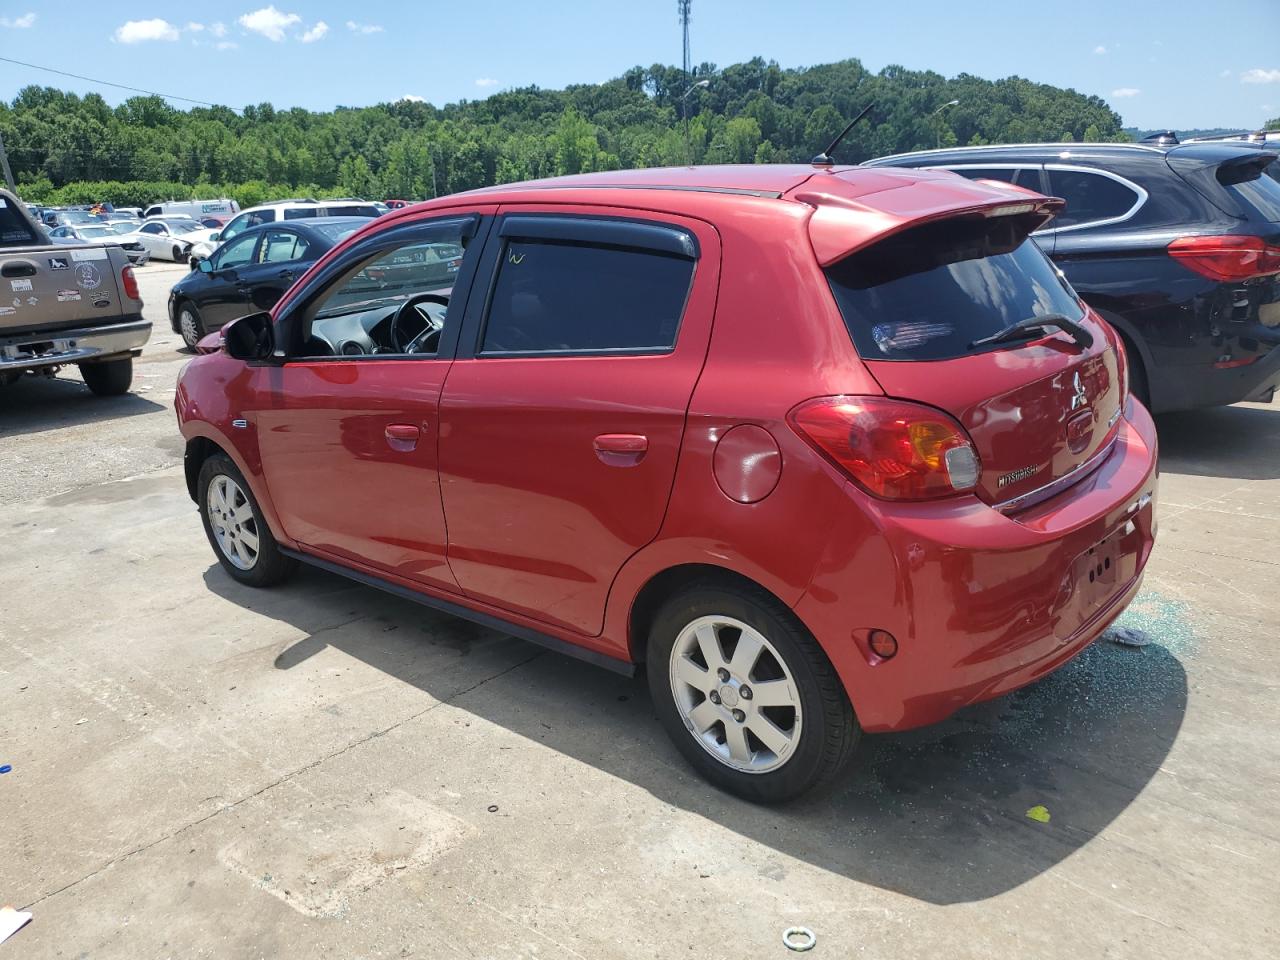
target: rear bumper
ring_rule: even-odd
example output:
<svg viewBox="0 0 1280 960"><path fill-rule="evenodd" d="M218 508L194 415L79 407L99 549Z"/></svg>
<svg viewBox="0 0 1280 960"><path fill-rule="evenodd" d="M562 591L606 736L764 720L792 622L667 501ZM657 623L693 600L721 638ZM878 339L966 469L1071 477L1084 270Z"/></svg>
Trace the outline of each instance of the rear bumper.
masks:
<svg viewBox="0 0 1280 960"><path fill-rule="evenodd" d="M0 370L16 370L35 369L96 360L137 353L150 337L152 326L151 322L138 317L109 325L61 330L46 333L31 332L10 336L0 336Z"/></svg>
<svg viewBox="0 0 1280 960"><path fill-rule="evenodd" d="M1258 342L1275 344L1270 351L1254 362L1244 366L1221 368L1206 365L1158 368L1151 375L1153 382L1153 401L1159 413L1225 405L1252 400L1267 401L1280 386L1280 329L1260 328Z"/></svg>
<svg viewBox="0 0 1280 960"><path fill-rule="evenodd" d="M1136 595L1154 541L1157 474L1155 428L1142 405L1130 403L1114 450L1096 472L1051 500L1009 517L972 498L916 504L888 504L849 490L874 517L875 535L868 536L865 520L838 520L816 576L794 609L820 641L844 683L863 729L874 732L906 729L940 721L962 707L1007 693L1055 671L1095 640ZM888 661L877 660L865 643L870 629L888 630L899 640L898 654Z"/></svg>

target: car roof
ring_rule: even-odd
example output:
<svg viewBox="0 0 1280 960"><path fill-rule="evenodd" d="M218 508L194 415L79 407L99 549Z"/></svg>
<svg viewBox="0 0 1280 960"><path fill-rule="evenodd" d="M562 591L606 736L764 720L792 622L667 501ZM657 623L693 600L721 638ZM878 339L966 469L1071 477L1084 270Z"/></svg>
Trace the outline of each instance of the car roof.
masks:
<svg viewBox="0 0 1280 960"><path fill-rule="evenodd" d="M349 242L437 212L475 203L561 203L630 207L696 216L714 211L717 217L751 216L754 228L761 216L795 217L798 204L812 209L807 221L809 240L823 266L905 226L964 213L1009 210L1010 214L1061 208L1062 202L1010 185L972 181L947 172L907 167L868 168L819 164L791 164L658 168L585 174L497 186L444 197L396 210L371 222Z"/></svg>
<svg viewBox="0 0 1280 960"><path fill-rule="evenodd" d="M237 237L270 230L289 229L294 229L304 233L321 233L317 228L323 226L348 224L358 228L369 224L374 218L356 216L342 215L277 221L255 225L237 233Z"/></svg>
<svg viewBox="0 0 1280 960"><path fill-rule="evenodd" d="M863 167L894 166L900 161L916 161L924 165L976 164L1027 160L1039 162L1097 162L1103 164L1108 160L1125 159L1163 158L1174 155L1201 160L1207 163L1216 162L1257 149L1258 145L1242 141L1189 141L1181 144L1158 145L1139 143L1028 143L945 148L889 155L866 161Z"/></svg>

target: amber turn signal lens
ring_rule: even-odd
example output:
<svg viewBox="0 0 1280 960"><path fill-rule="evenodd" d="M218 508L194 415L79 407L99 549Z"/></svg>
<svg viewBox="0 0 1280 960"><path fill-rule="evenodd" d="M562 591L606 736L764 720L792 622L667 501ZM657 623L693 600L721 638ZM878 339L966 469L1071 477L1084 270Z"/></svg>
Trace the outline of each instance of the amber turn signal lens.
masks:
<svg viewBox="0 0 1280 960"><path fill-rule="evenodd" d="M873 628L868 635L868 643L873 653L884 661L891 658L898 652L898 645L895 637L887 631Z"/></svg>

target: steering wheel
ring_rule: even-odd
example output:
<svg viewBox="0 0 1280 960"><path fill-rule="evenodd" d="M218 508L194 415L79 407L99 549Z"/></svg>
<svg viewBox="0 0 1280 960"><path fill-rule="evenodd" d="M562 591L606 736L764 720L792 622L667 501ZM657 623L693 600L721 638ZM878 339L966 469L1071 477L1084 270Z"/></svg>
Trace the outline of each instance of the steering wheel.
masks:
<svg viewBox="0 0 1280 960"><path fill-rule="evenodd" d="M438 345L438 339L444 327L444 320L434 318L424 305L431 303L448 307L449 297L441 294L426 293L410 297L398 308L390 324L389 337L398 352L407 354L433 352ZM430 349L424 349L432 339L437 343ZM422 328L412 333L414 323Z"/></svg>

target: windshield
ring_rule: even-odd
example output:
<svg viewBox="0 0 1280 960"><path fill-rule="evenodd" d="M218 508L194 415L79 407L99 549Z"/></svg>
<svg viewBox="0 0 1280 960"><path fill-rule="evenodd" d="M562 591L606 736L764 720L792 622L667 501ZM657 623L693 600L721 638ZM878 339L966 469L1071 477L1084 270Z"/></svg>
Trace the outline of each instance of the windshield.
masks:
<svg viewBox="0 0 1280 960"><path fill-rule="evenodd" d="M317 319L359 312L402 303L409 297L426 292L446 292L453 286L464 253L461 238L456 236L446 240L414 244L386 251L369 262L348 280L329 294L316 314Z"/></svg>
<svg viewBox="0 0 1280 960"><path fill-rule="evenodd" d="M322 221L318 221L312 225L312 231L320 235L334 245L349 236L365 224L359 223L331 223L327 224Z"/></svg>
<svg viewBox="0 0 1280 960"><path fill-rule="evenodd" d="M193 221L166 221L167 225L172 232L176 234L183 234L198 230L205 229L202 225Z"/></svg>
<svg viewBox="0 0 1280 960"><path fill-rule="evenodd" d="M928 360L948 359L972 353L970 343L1034 316L1056 313L1074 321L1083 317L1083 308L1069 286L1014 217L985 220L955 219L907 230L830 267L826 272L833 293L859 354L867 359Z"/></svg>
<svg viewBox="0 0 1280 960"><path fill-rule="evenodd" d="M1226 189L1265 220L1272 222L1280 221L1280 159L1272 162L1254 178L1228 185Z"/></svg>
<svg viewBox="0 0 1280 960"><path fill-rule="evenodd" d="M108 225L110 230L117 235L135 232L138 228L138 224L124 221L114 222Z"/></svg>
<svg viewBox="0 0 1280 960"><path fill-rule="evenodd" d="M80 236L86 238L101 238L114 236L115 232L109 227L105 225L101 226L91 226L87 225L77 229Z"/></svg>

